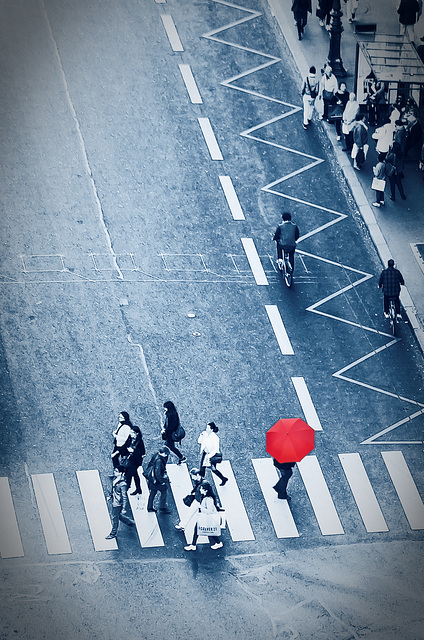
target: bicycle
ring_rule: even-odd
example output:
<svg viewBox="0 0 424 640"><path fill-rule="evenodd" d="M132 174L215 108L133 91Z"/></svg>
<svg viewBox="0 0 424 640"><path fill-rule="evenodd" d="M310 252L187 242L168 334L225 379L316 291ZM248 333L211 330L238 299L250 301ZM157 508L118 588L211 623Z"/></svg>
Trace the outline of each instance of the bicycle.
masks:
<svg viewBox="0 0 424 640"><path fill-rule="evenodd" d="M293 269L291 265L289 257L289 253L286 249L282 249L282 259L277 259L277 264L280 271L283 276L286 285L289 289L291 287L293 280Z"/></svg>

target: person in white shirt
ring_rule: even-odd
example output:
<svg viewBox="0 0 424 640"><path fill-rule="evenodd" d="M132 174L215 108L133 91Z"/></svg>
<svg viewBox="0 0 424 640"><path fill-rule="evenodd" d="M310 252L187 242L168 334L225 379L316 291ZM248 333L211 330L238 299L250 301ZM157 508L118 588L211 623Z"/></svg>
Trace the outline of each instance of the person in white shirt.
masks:
<svg viewBox="0 0 424 640"><path fill-rule="evenodd" d="M211 422L207 424L206 430L201 433L198 439L198 443L201 445L200 450L201 455L200 466L200 474L204 479L205 476L207 466L211 471L221 479L221 486L224 486L228 480L221 472L217 470L216 465L219 463L215 457L220 453L220 446L218 432L218 428L214 422Z"/></svg>
<svg viewBox="0 0 424 640"><path fill-rule="evenodd" d="M119 414L118 421L118 427L113 431L114 441L114 448L111 455L114 468L117 468L120 462L120 457L125 457L129 455L128 447L131 442L132 432L132 424L130 420L129 415L125 410Z"/></svg>
<svg viewBox="0 0 424 640"><path fill-rule="evenodd" d="M319 94L322 98L324 107L323 113L320 117L320 119L328 120L328 113L331 102L335 93L338 89L338 82L336 76L333 74L331 65L326 64L324 68L323 74L320 82L319 89Z"/></svg>

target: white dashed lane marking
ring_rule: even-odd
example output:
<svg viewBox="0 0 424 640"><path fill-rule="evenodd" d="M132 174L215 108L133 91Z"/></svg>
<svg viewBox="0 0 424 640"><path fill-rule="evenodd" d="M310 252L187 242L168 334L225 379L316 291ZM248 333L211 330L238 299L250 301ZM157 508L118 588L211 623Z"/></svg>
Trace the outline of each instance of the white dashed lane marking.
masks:
<svg viewBox="0 0 424 640"><path fill-rule="evenodd" d="M294 355L294 351L290 342L289 338L279 311L277 305L265 305L266 310L274 332L276 338L281 351L282 355Z"/></svg>
<svg viewBox="0 0 424 640"><path fill-rule="evenodd" d="M251 269L257 285L269 285L268 281L257 251L256 247L252 238L241 238L242 244Z"/></svg>
<svg viewBox="0 0 424 640"><path fill-rule="evenodd" d="M219 178L221 185L233 218L235 220L245 220L245 217L237 195L232 182L231 178L228 176L219 176Z"/></svg>
<svg viewBox="0 0 424 640"><path fill-rule="evenodd" d="M191 101L194 104L202 104L202 99L192 72L190 65L186 64L179 64L179 68L184 82Z"/></svg>
<svg viewBox="0 0 424 640"><path fill-rule="evenodd" d="M164 27L170 43L172 49L176 52L183 52L184 49L181 42L174 22L172 16L169 14L162 14L161 17Z"/></svg>

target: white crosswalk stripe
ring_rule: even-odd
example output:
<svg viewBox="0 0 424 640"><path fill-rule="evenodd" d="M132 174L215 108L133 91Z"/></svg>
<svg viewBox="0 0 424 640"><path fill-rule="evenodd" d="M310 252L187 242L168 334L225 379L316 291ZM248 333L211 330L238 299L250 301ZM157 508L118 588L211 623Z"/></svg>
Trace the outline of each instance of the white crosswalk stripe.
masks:
<svg viewBox="0 0 424 640"><path fill-rule="evenodd" d="M31 478L48 554L70 554L72 550L53 473L33 474ZM105 540L112 526L105 493L98 470L76 471L76 475L95 551L117 550L119 544L119 540ZM359 453L337 454L367 533L390 531ZM345 533L342 526L321 467L315 455L309 455L297 465L322 535L335 535ZM278 499L273 487L279 477L270 457L253 459L252 464L277 538L298 538L303 532L304 523L295 521L290 507L292 503ZM219 470L230 480L222 487L219 479L208 471L208 479L215 484L215 488L225 512L229 535L234 542L256 540L230 461L226 460L219 465ZM411 529L424 530L424 505L402 452L394 451L381 453ZM136 526L140 547L165 547L162 531L178 535L173 529L174 522L147 511L148 488L144 477L140 473L142 494L128 497ZM23 557L24 551L19 526L8 478L0 478L0 554L2 558ZM174 499L180 521L184 524L186 542L191 543L198 505L196 501L188 508L181 501L193 488L186 464L168 464L167 468L170 481L168 503L171 508ZM208 543L207 537L200 537L198 543ZM297 505L295 496L292 504Z"/></svg>
<svg viewBox="0 0 424 640"><path fill-rule="evenodd" d="M53 474L47 473L45 474L37 474L31 475L32 483L37 503L42 526L47 548L48 554L67 554L72 552L60 503Z"/></svg>

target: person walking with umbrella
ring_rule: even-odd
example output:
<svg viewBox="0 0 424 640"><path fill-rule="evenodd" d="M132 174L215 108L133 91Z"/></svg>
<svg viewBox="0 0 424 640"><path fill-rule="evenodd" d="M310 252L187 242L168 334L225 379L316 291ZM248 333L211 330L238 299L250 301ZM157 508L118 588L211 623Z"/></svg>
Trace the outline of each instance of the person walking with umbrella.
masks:
<svg viewBox="0 0 424 640"><path fill-rule="evenodd" d="M287 494L287 484L293 473L293 468L296 463L294 462L285 462L281 463L273 457L273 463L279 473L279 478L278 482L274 485L274 489L277 493L279 499L289 500L291 498Z"/></svg>

